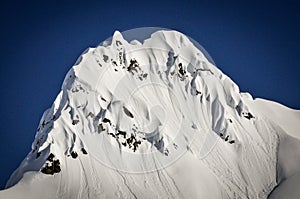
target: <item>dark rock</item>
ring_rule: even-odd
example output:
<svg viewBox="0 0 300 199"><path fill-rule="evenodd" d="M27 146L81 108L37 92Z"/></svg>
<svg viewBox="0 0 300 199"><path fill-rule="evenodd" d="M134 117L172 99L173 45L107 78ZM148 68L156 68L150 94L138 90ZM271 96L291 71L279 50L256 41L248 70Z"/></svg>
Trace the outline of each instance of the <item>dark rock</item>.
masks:
<svg viewBox="0 0 300 199"><path fill-rule="evenodd" d="M74 120L72 121L72 125L75 125L80 121L76 119L77 120Z"/></svg>
<svg viewBox="0 0 300 199"><path fill-rule="evenodd" d="M115 135L119 136L117 135L122 135L124 138L125 140L126 136L126 132L124 131L118 130L118 133Z"/></svg>
<svg viewBox="0 0 300 199"><path fill-rule="evenodd" d="M121 41L117 40L116 39L116 44L117 46L122 45Z"/></svg>
<svg viewBox="0 0 300 199"><path fill-rule="evenodd" d="M98 132L99 134L106 129L104 128L102 123L101 122L98 126Z"/></svg>
<svg viewBox="0 0 300 199"><path fill-rule="evenodd" d="M116 138L116 135L112 133L109 133L109 135L110 135L115 138Z"/></svg>
<svg viewBox="0 0 300 199"><path fill-rule="evenodd" d="M134 72L138 73L138 70L136 69L139 69L139 65L137 61L135 59L131 59L130 62L129 66L127 67L127 71L128 71L133 74L134 74Z"/></svg>
<svg viewBox="0 0 300 199"><path fill-rule="evenodd" d="M251 118L255 118L249 111L248 113L244 113L243 116L248 119L250 120Z"/></svg>
<svg viewBox="0 0 300 199"><path fill-rule="evenodd" d="M55 156L54 154L50 153L47 159L48 161L53 162L53 160Z"/></svg>
<svg viewBox="0 0 300 199"><path fill-rule="evenodd" d="M103 61L107 63L109 58L107 55L103 55Z"/></svg>
<svg viewBox="0 0 300 199"><path fill-rule="evenodd" d="M181 76L183 76L187 73L186 72L183 68L182 63L179 63L178 67L179 65L179 72Z"/></svg>
<svg viewBox="0 0 300 199"><path fill-rule="evenodd" d="M133 118L134 118L133 114L124 106L123 107L124 112L128 117Z"/></svg>
<svg viewBox="0 0 300 199"><path fill-rule="evenodd" d="M72 151L71 154L72 158L74 159L78 157L78 154L74 151Z"/></svg>
<svg viewBox="0 0 300 199"><path fill-rule="evenodd" d="M87 151L83 148L81 148L82 153L86 155L88 154Z"/></svg>
<svg viewBox="0 0 300 199"><path fill-rule="evenodd" d="M36 160L41 154L41 152L37 152L36 156Z"/></svg>
<svg viewBox="0 0 300 199"><path fill-rule="evenodd" d="M52 175L55 173L59 173L61 171L60 164L59 160L55 160L52 162L49 163L51 164L46 163L46 164L41 170L41 172L45 174Z"/></svg>
<svg viewBox="0 0 300 199"><path fill-rule="evenodd" d="M229 137L229 135L227 135L225 139L225 141L228 141Z"/></svg>
<svg viewBox="0 0 300 199"><path fill-rule="evenodd" d="M170 155L169 154L169 150L167 149L165 149L164 154L166 156Z"/></svg>
<svg viewBox="0 0 300 199"><path fill-rule="evenodd" d="M111 126L111 121L109 119L105 118L101 121L104 123L109 123Z"/></svg>
<svg viewBox="0 0 300 199"><path fill-rule="evenodd" d="M173 144L174 148L177 149L178 147L178 145L174 143Z"/></svg>
<svg viewBox="0 0 300 199"><path fill-rule="evenodd" d="M46 124L44 119L42 123L42 127L43 129Z"/></svg>
<svg viewBox="0 0 300 199"><path fill-rule="evenodd" d="M59 173L61 171L60 164L59 160L54 160L53 165L53 172L55 173Z"/></svg>
<svg viewBox="0 0 300 199"><path fill-rule="evenodd" d="M133 144L133 151L135 152L139 144L140 146L141 142L140 140L137 141L136 139L135 142Z"/></svg>
<svg viewBox="0 0 300 199"><path fill-rule="evenodd" d="M132 137L128 138L127 137L126 141L129 147L130 149L131 147L132 141L133 141Z"/></svg>
<svg viewBox="0 0 300 199"><path fill-rule="evenodd" d="M41 169L41 172L45 174L49 174L53 175L54 173L52 169L50 169L52 168L48 166L48 163L46 166Z"/></svg>

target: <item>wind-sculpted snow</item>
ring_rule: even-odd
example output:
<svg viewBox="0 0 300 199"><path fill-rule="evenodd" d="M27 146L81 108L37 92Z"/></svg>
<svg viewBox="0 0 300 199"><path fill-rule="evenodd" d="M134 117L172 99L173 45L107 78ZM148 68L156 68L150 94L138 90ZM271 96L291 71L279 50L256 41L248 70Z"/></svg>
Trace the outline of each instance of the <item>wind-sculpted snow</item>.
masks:
<svg viewBox="0 0 300 199"><path fill-rule="evenodd" d="M84 52L66 76L60 93L51 108L45 112L41 120L31 151L9 180L7 187L15 186L1 193L5 196L16 197L21 195L23 187L31 186L32 191L27 196L39 198L43 193L32 186L37 182L49 187L49 198L219 198L266 198L278 183L277 177L279 138L286 131L251 105L253 100L250 94L241 94L237 85L212 64L198 48L184 35L175 31L157 31L144 41L126 41L120 32L115 32L112 39L95 48L90 48ZM25 181L24 173L29 171L28 176Z"/></svg>

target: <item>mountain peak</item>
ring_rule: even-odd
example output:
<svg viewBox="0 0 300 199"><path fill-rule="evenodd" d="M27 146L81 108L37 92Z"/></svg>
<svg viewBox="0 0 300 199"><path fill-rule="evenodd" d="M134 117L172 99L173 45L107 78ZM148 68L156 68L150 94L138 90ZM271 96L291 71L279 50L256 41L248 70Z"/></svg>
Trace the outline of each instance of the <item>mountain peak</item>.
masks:
<svg viewBox="0 0 300 199"><path fill-rule="evenodd" d="M36 173L26 178L31 182L50 183L55 195L64 198L82 197L87 194L92 198L107 197L176 197L193 197L198 194L209 197L220 197L265 198L277 184L276 175L276 166L279 137L284 131L252 106L253 100L250 94L241 94L237 85L218 69L200 46L183 34L176 31L162 30L154 33L142 42L135 40L125 40L126 36L115 30L114 36L95 48L88 48L79 58L66 76L60 92L52 106L42 116L31 151L8 181L8 188L25 179L23 175L28 171ZM207 179L212 191L208 192L203 188L190 190L184 186L191 180L191 187L204 184L202 179Z"/></svg>

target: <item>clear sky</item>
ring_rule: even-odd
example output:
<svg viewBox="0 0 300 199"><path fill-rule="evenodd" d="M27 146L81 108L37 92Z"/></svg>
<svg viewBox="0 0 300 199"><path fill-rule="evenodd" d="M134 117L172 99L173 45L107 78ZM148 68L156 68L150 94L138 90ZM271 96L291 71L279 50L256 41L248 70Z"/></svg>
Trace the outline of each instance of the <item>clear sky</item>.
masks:
<svg viewBox="0 0 300 199"><path fill-rule="evenodd" d="M134 28L149 26L163 27L177 30L191 37L200 43L211 56L219 68L239 85L241 91L249 91L253 97L261 97L276 101L293 108L300 109L300 7L296 1L250 1L242 3L241 1L207 2L171 1L105 1L77 0L55 1L11 1L6 4L1 1L0 10L1 39L0 84L1 93L0 126L0 188L3 188L9 176L18 166L30 150L38 124L44 110L50 107L59 91L65 75L82 52L89 46L95 46L108 37L116 30L122 31Z"/></svg>

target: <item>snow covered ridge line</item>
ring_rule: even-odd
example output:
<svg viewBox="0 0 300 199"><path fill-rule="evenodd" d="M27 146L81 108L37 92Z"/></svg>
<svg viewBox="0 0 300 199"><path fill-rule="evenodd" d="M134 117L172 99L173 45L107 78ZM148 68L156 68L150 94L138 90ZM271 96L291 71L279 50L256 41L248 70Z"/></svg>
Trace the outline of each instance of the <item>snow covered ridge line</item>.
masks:
<svg viewBox="0 0 300 199"><path fill-rule="evenodd" d="M295 133L299 126L299 115L267 103L262 106L247 93L240 93L238 86L218 69L206 52L193 41L181 33L169 30L151 31L148 36L138 40L128 39L128 34L116 31L112 38L105 41L99 46L86 50L67 74L60 92L51 108L46 111L41 119L31 151L8 181L7 186L12 188L0 193L0 197L15 198L25 195L29 198L40 198L46 194L37 191L42 187L47 186L47 197L52 198L199 198L266 198L278 183L298 172L298 159L293 159L292 167L287 162L291 161L285 153L286 149L294 149L297 142L290 144L287 133ZM288 127L276 114L267 114L273 109L290 119ZM292 157L297 157L297 150L291 151ZM138 31L131 35L141 36Z"/></svg>

